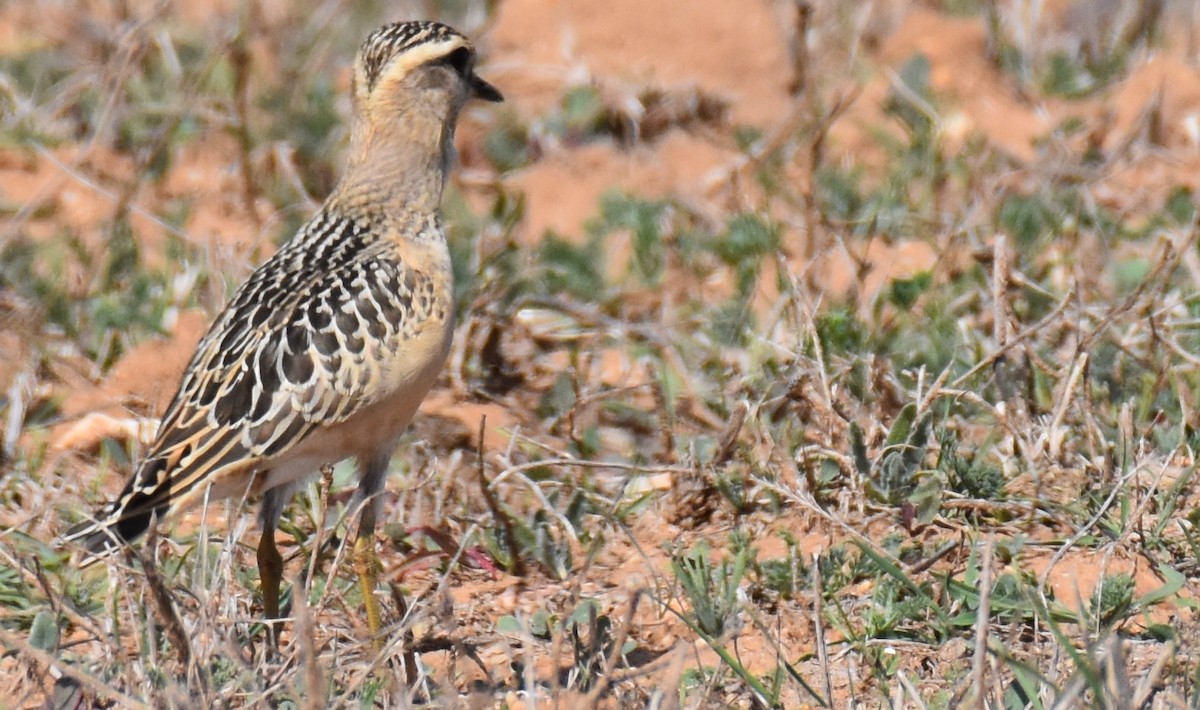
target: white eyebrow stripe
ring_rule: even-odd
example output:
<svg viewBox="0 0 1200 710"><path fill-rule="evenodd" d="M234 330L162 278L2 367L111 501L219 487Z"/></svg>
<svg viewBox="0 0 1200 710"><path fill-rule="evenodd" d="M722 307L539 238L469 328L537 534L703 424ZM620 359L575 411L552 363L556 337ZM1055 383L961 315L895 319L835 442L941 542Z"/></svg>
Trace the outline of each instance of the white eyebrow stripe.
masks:
<svg viewBox="0 0 1200 710"><path fill-rule="evenodd" d="M448 38L447 40L422 44L404 51L387 63L385 69L376 80L375 85L386 79L394 77L401 78L405 76L418 66L447 55L457 49L467 46L460 38Z"/></svg>

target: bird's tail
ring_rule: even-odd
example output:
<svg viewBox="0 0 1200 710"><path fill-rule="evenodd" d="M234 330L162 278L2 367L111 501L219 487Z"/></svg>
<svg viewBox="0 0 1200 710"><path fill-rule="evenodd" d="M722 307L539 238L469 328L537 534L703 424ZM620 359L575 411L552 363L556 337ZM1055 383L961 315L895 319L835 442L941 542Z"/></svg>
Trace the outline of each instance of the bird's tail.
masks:
<svg viewBox="0 0 1200 710"><path fill-rule="evenodd" d="M79 545L84 549L85 555L81 562L81 566L85 567L113 553L127 544L136 540L148 530L155 510L131 510L127 507L114 503L103 508L95 516L72 527L61 539L62 543Z"/></svg>
<svg viewBox="0 0 1200 710"><path fill-rule="evenodd" d="M86 554L80 566L87 566L131 543L147 532L156 514L161 519L170 507L170 488L146 484L142 481L157 481L164 463L161 457L151 457L144 460L135 475L130 478L121 494L112 502L102 508L92 517L72 527L61 539L61 543L72 543L82 546Z"/></svg>

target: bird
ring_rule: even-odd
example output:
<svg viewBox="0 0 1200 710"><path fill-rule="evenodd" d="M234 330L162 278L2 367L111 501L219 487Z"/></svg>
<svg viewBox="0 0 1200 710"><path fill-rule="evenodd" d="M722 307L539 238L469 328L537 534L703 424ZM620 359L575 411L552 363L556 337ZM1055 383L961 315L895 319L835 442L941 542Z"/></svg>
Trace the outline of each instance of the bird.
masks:
<svg viewBox="0 0 1200 710"><path fill-rule="evenodd" d="M470 100L503 101L500 91L475 73L476 49L467 37L447 25L431 21L401 21L378 28L363 41L354 61L350 148L342 178L309 221L244 281L200 341L163 416L155 438L117 498L67 532L63 540L83 546L90 562L132 543L152 525L208 500L260 495L258 560L264 616L279 620L279 590L283 564L273 533L295 490L323 467L353 457L357 466L356 504L360 506L355 558L370 634L377 639L382 624L375 589L374 532L389 464L401 436L442 369L450 347L455 320L452 265L440 208L443 189L455 158L454 134L462 109Z"/></svg>

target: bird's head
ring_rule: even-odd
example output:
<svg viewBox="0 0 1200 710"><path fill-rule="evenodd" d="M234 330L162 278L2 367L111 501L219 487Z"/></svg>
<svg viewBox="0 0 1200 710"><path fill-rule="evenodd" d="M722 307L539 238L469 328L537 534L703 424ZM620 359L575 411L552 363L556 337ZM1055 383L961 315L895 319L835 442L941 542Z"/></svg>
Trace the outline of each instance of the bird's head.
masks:
<svg viewBox="0 0 1200 710"><path fill-rule="evenodd" d="M400 114L419 112L446 123L452 123L463 105L472 97L495 102L504 100L499 91L475 73L476 50L463 34L443 24L426 21L409 21L386 25L373 32L361 46L355 64L355 102L357 111L368 120L386 120Z"/></svg>

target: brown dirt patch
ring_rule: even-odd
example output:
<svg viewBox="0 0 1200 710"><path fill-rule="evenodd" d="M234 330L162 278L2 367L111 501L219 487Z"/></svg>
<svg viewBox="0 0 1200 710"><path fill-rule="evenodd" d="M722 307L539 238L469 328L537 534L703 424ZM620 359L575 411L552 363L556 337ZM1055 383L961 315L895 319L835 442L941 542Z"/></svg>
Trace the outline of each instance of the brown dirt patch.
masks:
<svg viewBox="0 0 1200 710"><path fill-rule="evenodd" d="M530 67L525 71L534 75L557 74L567 80L578 69L602 82L611 79L640 84L698 86L732 100L734 122L766 125L775 121L787 107L787 77L778 69L789 64L782 19L769 4L697 0L682 6L671 3L650 3L628 0L599 3L577 0L547 4L538 0L511 0L500 5L488 42L492 52L507 62ZM561 83L556 90L541 96L542 101L557 101ZM534 95L521 96L534 106L540 103ZM535 88L524 83L520 89Z"/></svg>
<svg viewBox="0 0 1200 710"><path fill-rule="evenodd" d="M94 384L78 379L60 383L61 410L65 422L54 427L51 435L52 445L61 450L91 451L105 437L125 439L135 435L142 440L153 433L140 422L141 418L161 416L175 392L175 388L199 340L207 329L209 317L200 311L188 311L179 316L171 337L148 340L137 345L116 363L101 382Z"/></svg>
<svg viewBox="0 0 1200 710"><path fill-rule="evenodd" d="M609 192L627 192L648 199L666 196L696 196L705 174L735 157L733 152L720 148L705 138L675 131L653 145L624 150L605 142L552 152L536 164L513 175L507 182L526 196L529 208L520 234L527 243L538 243L548 229L566 238L579 241L583 235L583 225L597 214L600 197Z"/></svg>

